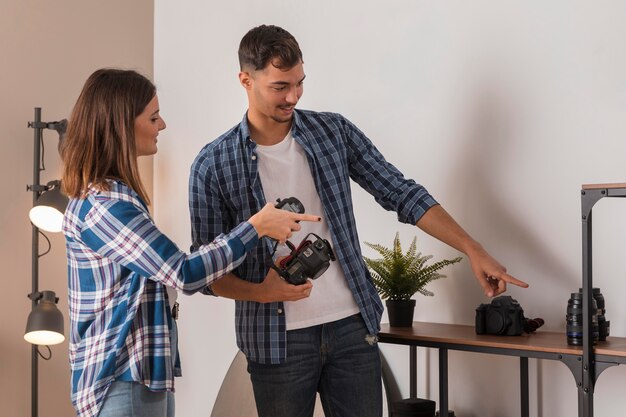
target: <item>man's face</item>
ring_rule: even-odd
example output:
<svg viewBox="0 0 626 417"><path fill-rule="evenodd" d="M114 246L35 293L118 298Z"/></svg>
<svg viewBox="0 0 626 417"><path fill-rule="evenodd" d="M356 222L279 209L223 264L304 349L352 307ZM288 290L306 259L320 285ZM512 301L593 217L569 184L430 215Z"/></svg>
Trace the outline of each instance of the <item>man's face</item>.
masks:
<svg viewBox="0 0 626 417"><path fill-rule="evenodd" d="M248 92L249 104L249 112L253 113L255 117L268 118L278 123L290 123L293 116L293 111L303 92L303 83L305 76L302 61L287 70L282 70L269 63L263 70L240 73L240 81Z"/></svg>

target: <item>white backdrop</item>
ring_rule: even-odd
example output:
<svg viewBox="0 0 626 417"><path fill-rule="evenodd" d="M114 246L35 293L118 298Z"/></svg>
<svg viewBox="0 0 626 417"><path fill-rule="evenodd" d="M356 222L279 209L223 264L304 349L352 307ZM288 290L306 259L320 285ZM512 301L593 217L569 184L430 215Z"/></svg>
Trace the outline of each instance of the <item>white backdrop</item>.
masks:
<svg viewBox="0 0 626 417"><path fill-rule="evenodd" d="M528 290L514 288L508 293L520 301L527 315L546 318L546 330L564 330L566 301L581 282L580 184L598 182L626 181L626 24L625 2L556 0L550 2L494 1L390 1L360 0L301 2L278 0L232 2L189 0L155 2L155 73L162 113L169 126L161 135L154 180L156 222L184 249L190 245L187 185L190 164L201 147L240 121L246 109L245 93L238 83L237 46L247 30L259 24L277 24L289 30L298 40L304 54L306 81L300 108L340 112L357 124L404 174L425 185L454 217L515 275L531 284ZM178 380L177 407L180 416L208 416L235 349L233 302L198 296L179 298L182 304L180 327L184 378ZM499 417L519 414L518 361L514 358L450 352L450 408L463 417ZM604 292L612 335L626 336L625 268L620 261L626 242L626 207L623 201L602 201L594 211L595 284ZM451 323L473 324L475 306L486 301L465 262L447 270L448 277L431 285L435 298L418 297L416 319ZM397 230L406 245L416 234L421 252L452 258L458 253L410 226L398 224L394 214L385 212L356 185L354 195L360 241L390 244ZM560 363L531 361L531 416L576 416L577 393L569 370ZM606 371L598 382L595 399L597 416L613 415L625 406L620 395L626 379L626 370L619 367ZM437 396L436 352L419 351L419 395ZM408 390L408 348L382 345L406 394Z"/></svg>

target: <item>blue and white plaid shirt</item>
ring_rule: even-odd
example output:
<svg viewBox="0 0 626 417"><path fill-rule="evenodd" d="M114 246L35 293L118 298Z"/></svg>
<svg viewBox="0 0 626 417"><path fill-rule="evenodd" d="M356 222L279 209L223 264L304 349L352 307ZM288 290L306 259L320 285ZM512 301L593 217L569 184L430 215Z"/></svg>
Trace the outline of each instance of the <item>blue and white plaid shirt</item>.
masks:
<svg viewBox="0 0 626 417"><path fill-rule="evenodd" d="M190 294L202 289L240 264L248 251L254 247L258 240L254 227L245 221L227 235L223 235L191 255L184 253L156 228L145 205L134 191L121 182L110 181L111 191L99 191L90 189L85 199L72 199L66 211L63 226L67 246L70 320L70 353L72 400L78 416L97 416L109 386L115 380L138 382L155 391L174 390L174 376L180 376L180 362L171 356L176 346L171 346L170 333L172 319L165 286Z"/></svg>
<svg viewBox="0 0 626 417"><path fill-rule="evenodd" d="M339 114L295 110L291 133L306 153L312 175L324 209L323 215L328 223L336 255L370 333L377 335L383 306L362 258L353 210L350 186L350 178L368 191L383 208L397 212L400 222L415 224L428 209L437 203L422 186L404 177L400 171L387 161L366 136L354 125ZM203 148L192 164L190 178L190 209L194 250L261 209L266 203L259 175L255 141L251 140L246 114L242 122ZM279 302L262 304L246 301L236 301L236 330L238 346L249 359L262 363L282 363L286 357L286 328L283 303ZM266 245L258 245L254 252L233 272L240 278L254 283L262 282L269 269L267 261L271 244L266 238Z"/></svg>

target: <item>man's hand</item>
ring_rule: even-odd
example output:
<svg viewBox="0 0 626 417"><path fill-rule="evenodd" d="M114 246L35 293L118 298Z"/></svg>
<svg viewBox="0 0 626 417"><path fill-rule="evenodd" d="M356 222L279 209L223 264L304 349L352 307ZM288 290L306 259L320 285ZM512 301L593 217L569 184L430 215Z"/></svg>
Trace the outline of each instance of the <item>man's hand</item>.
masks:
<svg viewBox="0 0 626 417"><path fill-rule="evenodd" d="M480 245L466 252L469 258L472 270L478 282L481 286L485 294L490 297L494 297L506 291L507 282L527 289L528 284L508 274L506 268L484 250Z"/></svg>
<svg viewBox="0 0 626 417"><path fill-rule="evenodd" d="M466 233L446 211L439 205L435 205L426 212L417 223L417 226L429 234L467 255L469 259L473 273L487 296L493 297L505 292L507 282L524 288L529 287L527 283L519 280L508 274L506 268L485 251L483 247Z"/></svg>
<svg viewBox="0 0 626 417"><path fill-rule="evenodd" d="M281 278L275 270L270 269L269 272L262 283L258 285L259 289L258 294L259 298L254 301L264 303L282 301L295 301L309 297L312 290L313 285L310 280L301 285L294 285L287 282Z"/></svg>

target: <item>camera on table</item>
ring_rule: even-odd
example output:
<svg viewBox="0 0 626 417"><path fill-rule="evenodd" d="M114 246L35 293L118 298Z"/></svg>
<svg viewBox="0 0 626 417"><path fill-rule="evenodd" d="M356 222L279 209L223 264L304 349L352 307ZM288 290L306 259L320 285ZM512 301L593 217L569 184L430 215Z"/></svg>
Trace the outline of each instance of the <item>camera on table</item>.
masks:
<svg viewBox="0 0 626 417"><path fill-rule="evenodd" d="M304 284L309 279L316 279L324 273L330 265L330 262L336 259L330 243L316 234L309 233L296 248L289 240L285 242L291 252L288 256L282 259L277 267L272 263L272 268L276 270L280 276L290 283L296 285ZM277 201L276 207L285 210L301 214L305 212L304 207L300 201L294 197L290 197L285 199Z"/></svg>
<svg viewBox="0 0 626 417"><path fill-rule="evenodd" d="M523 310L519 303L510 296L500 296L493 299L490 304L480 304L476 309L476 318L475 325L477 334L506 335L520 335L524 332L531 333L544 324L544 320L540 318L530 319L525 318Z"/></svg>

